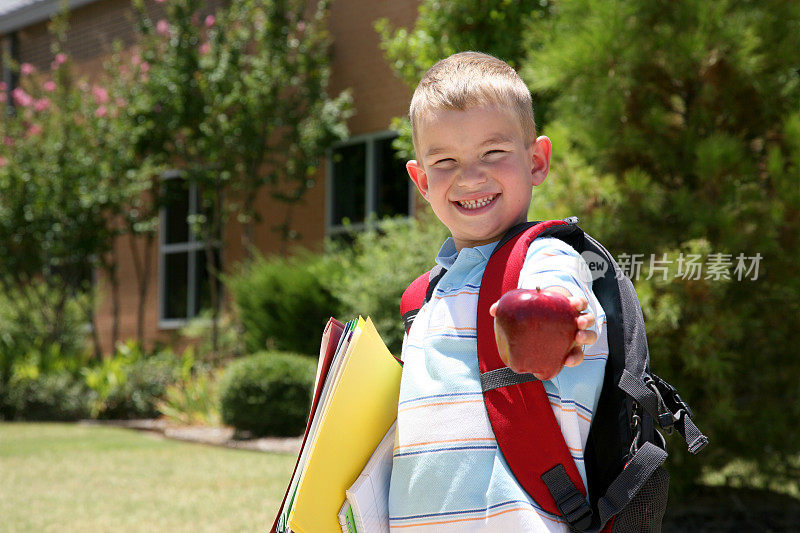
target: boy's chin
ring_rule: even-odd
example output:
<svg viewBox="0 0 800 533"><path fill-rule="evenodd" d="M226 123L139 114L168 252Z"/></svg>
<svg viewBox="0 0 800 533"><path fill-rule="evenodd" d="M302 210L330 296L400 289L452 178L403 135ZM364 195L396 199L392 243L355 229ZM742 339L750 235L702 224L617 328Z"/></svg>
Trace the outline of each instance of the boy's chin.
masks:
<svg viewBox="0 0 800 533"><path fill-rule="evenodd" d="M505 231L501 232L469 233L463 233L458 236L453 233L453 238L456 244L457 249L468 248L472 248L495 242L501 239Z"/></svg>

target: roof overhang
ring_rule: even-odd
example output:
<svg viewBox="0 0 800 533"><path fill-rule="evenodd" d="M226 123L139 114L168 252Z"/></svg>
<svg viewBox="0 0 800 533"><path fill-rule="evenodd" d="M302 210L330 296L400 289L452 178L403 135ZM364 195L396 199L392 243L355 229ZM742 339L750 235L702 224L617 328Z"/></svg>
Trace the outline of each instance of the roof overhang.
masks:
<svg viewBox="0 0 800 533"><path fill-rule="evenodd" d="M63 7L64 0L2 0L0 4L0 35L7 34L34 24L47 20ZM71 10L99 0L68 0L69 9Z"/></svg>

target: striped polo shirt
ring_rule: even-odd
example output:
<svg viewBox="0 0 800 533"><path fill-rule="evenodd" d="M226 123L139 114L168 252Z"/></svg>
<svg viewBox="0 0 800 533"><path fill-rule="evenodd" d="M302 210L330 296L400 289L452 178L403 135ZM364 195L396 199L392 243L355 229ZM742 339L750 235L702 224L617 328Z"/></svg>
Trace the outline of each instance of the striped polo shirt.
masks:
<svg viewBox="0 0 800 533"><path fill-rule="evenodd" d="M398 531L462 532L535 531L568 531L567 523L539 507L518 484L498 447L483 403L478 366L476 340L476 309L481 279L488 260L497 243L456 251L453 239L447 239L435 261L448 270L438 284L429 302L422 307L404 341L402 353L403 366L389 501L390 529ZM590 289L591 280L585 262L570 246L555 238L540 238L531 243L520 277L519 288L562 286L572 294L585 296L597 321L593 328L598 334L598 341L585 349L585 361L577 367L564 369L554 378L543 383L557 420L580 473L586 483L583 453L593 413L600 395L607 352L604 312Z"/></svg>

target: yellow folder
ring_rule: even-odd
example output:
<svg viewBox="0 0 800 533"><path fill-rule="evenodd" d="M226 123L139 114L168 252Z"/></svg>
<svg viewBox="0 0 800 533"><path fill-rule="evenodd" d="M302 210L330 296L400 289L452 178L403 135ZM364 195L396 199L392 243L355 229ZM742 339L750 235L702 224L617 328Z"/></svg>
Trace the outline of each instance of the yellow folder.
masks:
<svg viewBox="0 0 800 533"><path fill-rule="evenodd" d="M299 482L296 496L289 518L290 529L297 533L337 533L341 531L337 515L346 496L345 492L357 478L371 455L396 418L400 383L401 366L388 351L369 317L354 341L322 416L321 424L313 442L306 468Z"/></svg>

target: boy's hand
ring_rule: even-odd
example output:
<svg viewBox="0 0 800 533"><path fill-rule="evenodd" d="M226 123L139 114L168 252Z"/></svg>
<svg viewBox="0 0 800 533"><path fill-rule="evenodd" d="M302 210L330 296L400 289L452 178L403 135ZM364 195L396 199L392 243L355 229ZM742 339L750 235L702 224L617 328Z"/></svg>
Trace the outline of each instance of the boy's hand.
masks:
<svg viewBox="0 0 800 533"><path fill-rule="evenodd" d="M590 312L582 314L576 318L576 323L578 330L571 348L564 362L565 366L574 367L582 363L584 357L583 350L584 346L593 344L597 341L597 336L596 332L586 329L595 324L595 316ZM582 312L588 308L588 302L583 296L572 296L570 292L563 287L555 286L551 286L542 291L556 293L566 296L575 311ZM496 315L497 301L489 309L490 315L494 317Z"/></svg>
<svg viewBox="0 0 800 533"><path fill-rule="evenodd" d="M583 350L585 346L594 344L597 340L597 332L587 329L595 324L595 316L590 312L586 312L581 314L576 320L578 331L575 336L575 340L569 354L565 360L565 366L572 367L579 365L583 361L584 355ZM567 290L560 287L552 287L546 290L563 294L568 297L570 303L576 311L582 312L588 308L588 302L584 297L580 296L579 297L571 296Z"/></svg>

